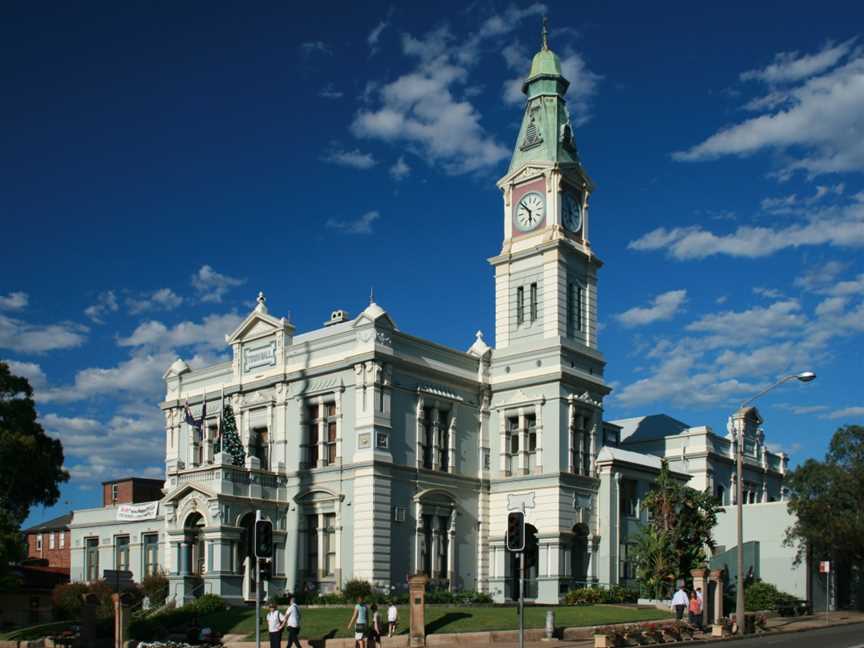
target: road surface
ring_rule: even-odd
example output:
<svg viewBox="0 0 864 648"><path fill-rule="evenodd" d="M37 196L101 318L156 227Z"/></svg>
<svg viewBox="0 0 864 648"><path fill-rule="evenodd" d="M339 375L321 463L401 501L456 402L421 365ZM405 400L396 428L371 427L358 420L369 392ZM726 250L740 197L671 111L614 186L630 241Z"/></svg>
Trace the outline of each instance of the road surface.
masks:
<svg viewBox="0 0 864 648"><path fill-rule="evenodd" d="M809 630L804 632L780 634L736 641L727 645L737 648L864 648L864 624L852 624L813 630Z"/></svg>

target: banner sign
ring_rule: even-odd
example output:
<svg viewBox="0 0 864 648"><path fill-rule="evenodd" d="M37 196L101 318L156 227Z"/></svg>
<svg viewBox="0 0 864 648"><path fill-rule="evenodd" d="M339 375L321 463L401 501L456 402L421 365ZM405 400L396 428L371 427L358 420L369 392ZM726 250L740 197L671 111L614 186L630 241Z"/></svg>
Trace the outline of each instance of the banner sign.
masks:
<svg viewBox="0 0 864 648"><path fill-rule="evenodd" d="M138 504L119 504L116 513L116 519L122 521L140 521L154 519L158 516L158 511L159 501Z"/></svg>

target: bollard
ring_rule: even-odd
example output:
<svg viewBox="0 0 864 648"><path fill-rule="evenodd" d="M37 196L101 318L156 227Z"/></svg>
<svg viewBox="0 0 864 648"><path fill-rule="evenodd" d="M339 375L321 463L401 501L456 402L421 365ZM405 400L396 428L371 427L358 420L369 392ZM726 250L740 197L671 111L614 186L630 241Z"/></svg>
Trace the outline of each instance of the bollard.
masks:
<svg viewBox="0 0 864 648"><path fill-rule="evenodd" d="M554 639L555 627L555 623L554 610L550 609L546 611L545 634L544 641L550 641Z"/></svg>

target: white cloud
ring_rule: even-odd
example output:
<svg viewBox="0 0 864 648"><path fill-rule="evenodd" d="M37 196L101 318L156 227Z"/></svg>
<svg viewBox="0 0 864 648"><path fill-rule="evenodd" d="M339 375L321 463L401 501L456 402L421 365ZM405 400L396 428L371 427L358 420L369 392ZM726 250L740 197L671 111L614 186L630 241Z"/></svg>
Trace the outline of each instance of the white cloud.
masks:
<svg viewBox="0 0 864 648"><path fill-rule="evenodd" d="M667 229L662 226L629 243L627 248L642 251L664 250L668 256L679 260L700 259L720 254L736 257L754 258L767 256L784 249L821 245L831 245L841 247L864 247L864 205L856 204L813 210L806 222L772 227L741 226L729 234L716 234L699 225Z"/></svg>
<svg viewBox="0 0 864 648"><path fill-rule="evenodd" d="M826 405L809 405L805 406L793 405L789 405L783 407L796 415L804 415L822 412L830 408Z"/></svg>
<svg viewBox="0 0 864 648"><path fill-rule="evenodd" d="M853 406L837 410L828 414L823 418L834 419L842 419L859 420L864 418L864 406Z"/></svg>
<svg viewBox="0 0 864 648"><path fill-rule="evenodd" d="M363 152L358 149L349 150L345 150L337 148L332 148L323 155L321 159L326 162L362 170L368 170L375 166L377 163L372 154Z"/></svg>
<svg viewBox="0 0 864 648"><path fill-rule="evenodd" d="M797 300L791 299L773 303L766 307L757 306L743 311L725 311L704 315L684 328L688 331L709 334L716 343L731 344L741 344L748 341L763 340L786 335L803 327L807 321Z"/></svg>
<svg viewBox="0 0 864 648"><path fill-rule="evenodd" d="M820 202L827 197L836 196L842 196L845 189L845 183L839 183L835 185L818 185L815 192L812 196L799 196L798 194L776 197L771 197L763 199L760 204L762 210L772 214L805 214L809 211L806 208Z"/></svg>
<svg viewBox="0 0 864 648"><path fill-rule="evenodd" d="M380 212L372 210L366 213L354 220L338 220L330 217L326 222L326 227L338 230L348 234L357 234L364 235L373 233L372 224L380 218Z"/></svg>
<svg viewBox="0 0 864 648"><path fill-rule="evenodd" d="M816 55L802 56L783 54L769 67L744 74L749 78L773 82L800 82L787 90L782 98L774 88L762 101L750 101L746 107L770 111L722 129L695 146L673 154L673 158L684 161L699 161L730 155L744 156L765 150L781 151L786 154L787 161L776 176L781 179L787 178L798 169L812 176L829 173L864 170L864 117L864 48L851 49L852 40L836 46L829 46Z"/></svg>
<svg viewBox="0 0 864 648"><path fill-rule="evenodd" d="M86 326L70 322L65 322L45 325L31 324L18 319L0 315L0 348L5 348L21 353L40 353L60 349L79 347L86 341L86 334L89 330Z"/></svg>
<svg viewBox="0 0 864 648"><path fill-rule="evenodd" d="M29 297L27 293L19 291L11 292L5 296L0 295L0 310L20 310L26 308L29 302Z"/></svg>
<svg viewBox="0 0 864 648"><path fill-rule="evenodd" d="M113 367L105 368L94 367L77 371L72 385L48 388L36 394L36 398L40 403L63 402L72 402L107 395L114 399L133 397L144 397L151 400L161 392L162 376L166 369L176 358L176 354L169 352L163 352L155 354L143 353L137 354Z"/></svg>
<svg viewBox="0 0 864 648"><path fill-rule="evenodd" d="M813 265L795 279L794 285L808 291L817 291L834 282L835 278L847 267L847 263L834 260Z"/></svg>
<svg viewBox="0 0 864 648"><path fill-rule="evenodd" d="M409 34L402 34L402 52L417 62L412 70L387 83L376 85L369 91L351 126L352 133L360 139L375 139L397 144L406 144L451 174L473 173L493 167L509 156L509 149L497 142L482 126L482 115L470 99L476 94L477 84L469 83L469 72L482 57L489 43L497 44L506 36L512 33L526 17L543 14L545 5L534 4L523 8L513 7L487 17L475 32L456 40L447 26L437 27L419 38Z"/></svg>
<svg viewBox="0 0 864 648"><path fill-rule="evenodd" d="M119 307L115 292L111 290L100 293L97 297L96 303L86 308L84 312L87 317L96 324L103 324L105 315L111 312L117 312Z"/></svg>
<svg viewBox="0 0 864 648"><path fill-rule="evenodd" d="M838 282L832 286L825 288L825 293L837 296L859 296L864 294L864 274L859 274L855 279Z"/></svg>
<svg viewBox="0 0 864 648"><path fill-rule="evenodd" d="M669 320L675 315L686 300L687 291L682 289L665 292L655 297L649 307L635 307L615 316L620 323L629 327L645 325L659 321Z"/></svg>
<svg viewBox="0 0 864 648"><path fill-rule="evenodd" d="M172 290L168 288L163 288L141 298L127 297L126 304L131 314L138 314L144 312L156 310L173 310L182 304L184 300Z"/></svg>
<svg viewBox="0 0 864 648"><path fill-rule="evenodd" d="M392 178L398 181L407 177L411 172L411 168L405 161L403 156L400 156L396 162L390 167L389 172Z"/></svg>
<svg viewBox="0 0 864 648"><path fill-rule="evenodd" d="M27 362L21 362L13 360L3 360L9 367L12 374L26 378L34 389L41 388L47 384L47 377L39 364Z"/></svg>
<svg viewBox="0 0 864 648"><path fill-rule="evenodd" d="M209 265L203 265L193 276L191 280L192 285L198 294L199 299L203 302L213 302L220 303L227 292L232 288L245 284L247 279L236 278L221 274L216 271Z"/></svg>
<svg viewBox="0 0 864 648"><path fill-rule="evenodd" d="M775 55L774 62L763 68L748 71L739 75L742 81L754 80L761 81L771 84L779 84L799 81L823 72L837 64L850 50L855 40L854 38L836 45L829 42L819 53L807 55L802 55L798 52L781 52Z"/></svg>
<svg viewBox="0 0 864 648"><path fill-rule="evenodd" d="M385 20L382 20L371 30L367 37L367 42L370 48L370 55L374 55L377 51L380 38L382 33L389 26L389 22Z"/></svg>
<svg viewBox="0 0 864 648"><path fill-rule="evenodd" d="M328 82L319 92L318 95L323 98L330 99L339 99L343 97L344 93L341 91L337 90L332 82Z"/></svg>
<svg viewBox="0 0 864 648"><path fill-rule="evenodd" d="M167 326L161 322L153 320L141 323L129 337L116 340L120 347L148 347L166 349L191 346L202 349L222 349L225 345L224 336L234 331L245 318L235 313L205 316L201 323L186 321L180 323L172 327Z"/></svg>
<svg viewBox="0 0 864 648"><path fill-rule="evenodd" d="M779 299L783 297L783 293L778 290L764 287L753 287L752 292L757 295L769 299Z"/></svg>
<svg viewBox="0 0 864 648"><path fill-rule="evenodd" d="M305 59L317 54L332 55L333 53L332 49L323 41L318 40L316 41L308 41L300 44L300 50Z"/></svg>

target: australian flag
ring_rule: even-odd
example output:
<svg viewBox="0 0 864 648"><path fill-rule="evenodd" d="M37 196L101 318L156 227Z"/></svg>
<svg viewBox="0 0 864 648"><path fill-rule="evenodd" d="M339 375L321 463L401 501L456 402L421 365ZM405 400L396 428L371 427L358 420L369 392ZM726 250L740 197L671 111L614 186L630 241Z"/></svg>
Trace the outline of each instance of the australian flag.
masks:
<svg viewBox="0 0 864 648"><path fill-rule="evenodd" d="M200 419L195 419L187 400L185 404L185 422L195 429L200 432L204 420L206 416L206 401L205 399L202 409L202 414Z"/></svg>

